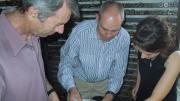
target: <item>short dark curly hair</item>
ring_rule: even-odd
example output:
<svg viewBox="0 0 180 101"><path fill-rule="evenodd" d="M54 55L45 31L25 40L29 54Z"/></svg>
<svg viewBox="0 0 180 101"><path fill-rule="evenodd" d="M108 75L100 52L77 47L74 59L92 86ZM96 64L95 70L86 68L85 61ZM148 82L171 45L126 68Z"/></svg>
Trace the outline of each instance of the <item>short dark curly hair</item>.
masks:
<svg viewBox="0 0 180 101"><path fill-rule="evenodd" d="M136 32L134 36L132 41L134 45L136 45L143 50L149 52L160 52L162 56L166 57L176 49L176 38L175 33L172 29L169 23L166 21L156 17L148 17L143 20L137 25Z"/></svg>

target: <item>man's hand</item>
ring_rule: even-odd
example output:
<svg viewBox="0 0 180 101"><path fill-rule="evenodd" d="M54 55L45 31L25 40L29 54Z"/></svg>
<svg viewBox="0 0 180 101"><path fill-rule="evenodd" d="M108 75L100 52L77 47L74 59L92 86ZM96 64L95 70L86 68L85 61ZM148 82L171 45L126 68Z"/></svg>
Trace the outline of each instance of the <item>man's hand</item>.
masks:
<svg viewBox="0 0 180 101"><path fill-rule="evenodd" d="M59 99L57 94L54 90L53 92L49 94L49 101L60 101L60 99Z"/></svg>
<svg viewBox="0 0 180 101"><path fill-rule="evenodd" d="M76 87L74 87L70 89L69 94L69 101L82 101L81 97L78 90L77 91Z"/></svg>
<svg viewBox="0 0 180 101"><path fill-rule="evenodd" d="M49 101L60 101L60 100L56 92L54 90L50 92L48 96L49 96ZM46 84L48 92L49 91L53 89L52 85L51 85L47 79L46 80Z"/></svg>
<svg viewBox="0 0 180 101"><path fill-rule="evenodd" d="M112 101L113 99L113 95L111 94L106 94L102 101Z"/></svg>

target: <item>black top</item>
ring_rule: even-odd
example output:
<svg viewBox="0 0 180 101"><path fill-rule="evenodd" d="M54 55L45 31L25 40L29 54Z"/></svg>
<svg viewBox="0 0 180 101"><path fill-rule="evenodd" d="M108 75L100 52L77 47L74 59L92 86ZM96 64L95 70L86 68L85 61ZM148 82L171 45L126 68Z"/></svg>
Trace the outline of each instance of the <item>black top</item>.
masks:
<svg viewBox="0 0 180 101"><path fill-rule="evenodd" d="M143 101L149 97L150 97L154 88L160 79L163 74L165 70L164 63L165 63L165 59L163 59L160 55L156 57L156 59L155 60L145 59L141 59L139 54L139 70L141 77L140 85L139 89L137 93L137 97L136 101ZM175 83L172 88L168 95L167 95L163 101L176 101L176 83Z"/></svg>

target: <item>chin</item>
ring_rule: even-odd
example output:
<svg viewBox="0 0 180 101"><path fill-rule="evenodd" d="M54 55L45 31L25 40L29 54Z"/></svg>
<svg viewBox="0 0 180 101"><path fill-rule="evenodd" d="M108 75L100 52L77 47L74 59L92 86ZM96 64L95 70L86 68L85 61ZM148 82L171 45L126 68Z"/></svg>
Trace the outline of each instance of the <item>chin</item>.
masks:
<svg viewBox="0 0 180 101"><path fill-rule="evenodd" d="M111 40L103 39L102 41L107 42Z"/></svg>
<svg viewBox="0 0 180 101"><path fill-rule="evenodd" d="M47 37L49 35L47 34L39 34L35 36L39 37Z"/></svg>
<svg viewBox="0 0 180 101"><path fill-rule="evenodd" d="M41 33L37 36L41 37L45 37L49 36L53 34L52 32L47 32L49 33Z"/></svg>
<svg viewBox="0 0 180 101"><path fill-rule="evenodd" d="M103 41L107 41L107 42L111 40L111 39L104 38Z"/></svg>
<svg viewBox="0 0 180 101"><path fill-rule="evenodd" d="M50 35L48 34L46 34L41 36L39 37L46 37Z"/></svg>

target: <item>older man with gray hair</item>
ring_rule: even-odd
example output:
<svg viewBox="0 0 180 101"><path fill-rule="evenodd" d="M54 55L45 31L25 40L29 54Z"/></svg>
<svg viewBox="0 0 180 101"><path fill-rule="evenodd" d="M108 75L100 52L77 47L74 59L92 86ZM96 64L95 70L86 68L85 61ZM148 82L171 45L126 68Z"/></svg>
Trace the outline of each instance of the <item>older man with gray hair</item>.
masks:
<svg viewBox="0 0 180 101"><path fill-rule="evenodd" d="M68 22L72 14L78 17L78 8L74 0L22 0L22 5L18 6L16 10L6 12L0 15L0 73L0 101L48 101L47 90L46 84L47 85L45 76L43 63L40 46L39 41L39 37L44 37L52 34L55 32L63 33L64 29L64 24ZM51 97L52 97L51 101L58 101L57 95L54 93L50 93ZM53 98L53 95L55 95L56 98Z"/></svg>

